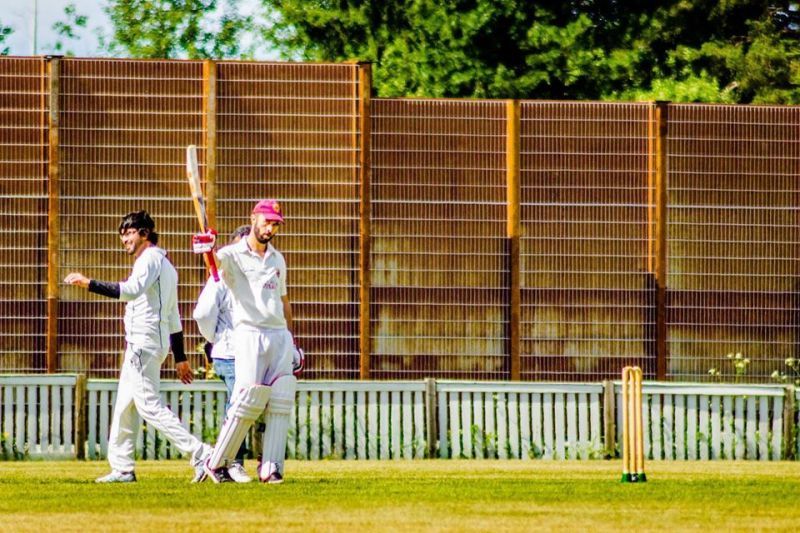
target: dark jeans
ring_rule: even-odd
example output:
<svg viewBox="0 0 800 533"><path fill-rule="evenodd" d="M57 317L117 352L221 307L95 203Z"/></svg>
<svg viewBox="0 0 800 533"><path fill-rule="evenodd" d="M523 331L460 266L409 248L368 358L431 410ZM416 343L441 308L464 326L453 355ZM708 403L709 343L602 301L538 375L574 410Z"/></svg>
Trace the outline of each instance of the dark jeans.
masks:
<svg viewBox="0 0 800 533"><path fill-rule="evenodd" d="M224 382L228 393L225 408L226 415L230 406L230 401L235 380L235 364L233 359L213 359L213 364L215 372L220 379ZM247 450L244 441L243 441L233 462L243 465L245 454Z"/></svg>

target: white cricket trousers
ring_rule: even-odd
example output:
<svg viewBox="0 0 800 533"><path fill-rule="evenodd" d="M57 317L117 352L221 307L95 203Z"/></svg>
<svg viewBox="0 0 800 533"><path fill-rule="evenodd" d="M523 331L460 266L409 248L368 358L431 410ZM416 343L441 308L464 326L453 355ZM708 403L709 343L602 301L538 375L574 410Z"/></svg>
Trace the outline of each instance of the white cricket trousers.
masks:
<svg viewBox="0 0 800 533"><path fill-rule="evenodd" d="M293 347L292 336L288 329L260 329L247 326L238 326L234 329L233 340L236 354L235 361L235 381L233 391L233 399L244 389L254 385L271 385L279 376L292 374L292 359Z"/></svg>
<svg viewBox="0 0 800 533"><path fill-rule="evenodd" d="M159 431L179 450L184 454L194 454L203 443L185 429L178 417L162 404L160 396L160 368L168 353L152 351L128 344L121 372L108 443L108 460L112 469L124 472L132 471L134 467L134 457L135 443L140 424L139 415L154 428Z"/></svg>

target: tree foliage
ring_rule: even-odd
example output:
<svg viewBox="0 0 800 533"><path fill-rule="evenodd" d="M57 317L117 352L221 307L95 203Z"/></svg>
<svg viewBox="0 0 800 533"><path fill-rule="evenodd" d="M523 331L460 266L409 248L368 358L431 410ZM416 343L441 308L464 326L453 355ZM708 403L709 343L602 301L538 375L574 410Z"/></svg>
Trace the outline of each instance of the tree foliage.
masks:
<svg viewBox="0 0 800 533"><path fill-rule="evenodd" d="M112 33L102 44L110 54L141 58L216 58L249 57L251 51L242 45L241 35L253 25L252 17L242 16L237 13L235 0L228 0L223 4L217 0L111 0L106 9L113 26Z"/></svg>
<svg viewBox="0 0 800 533"><path fill-rule="evenodd" d="M80 30L86 28L88 20L88 16L78 13L74 3L67 5L64 9L64 13L65 19L54 23L51 28L57 37L55 44L51 45L52 53L57 54L61 54L69 56L74 55L72 51L68 49L65 42L78 40Z"/></svg>
<svg viewBox="0 0 800 533"><path fill-rule="evenodd" d="M330 61L365 60L374 62L374 83L379 96L401 96L587 99L661 99L677 101L800 103L800 42L792 30L776 18L774 2L759 0L415 0L261 0L266 10L275 14L274 23L264 35L286 58Z"/></svg>
<svg viewBox="0 0 800 533"><path fill-rule="evenodd" d="M0 55L7 55L11 52L8 46L6 46L6 40L14 31L12 27L6 26L0 20Z"/></svg>

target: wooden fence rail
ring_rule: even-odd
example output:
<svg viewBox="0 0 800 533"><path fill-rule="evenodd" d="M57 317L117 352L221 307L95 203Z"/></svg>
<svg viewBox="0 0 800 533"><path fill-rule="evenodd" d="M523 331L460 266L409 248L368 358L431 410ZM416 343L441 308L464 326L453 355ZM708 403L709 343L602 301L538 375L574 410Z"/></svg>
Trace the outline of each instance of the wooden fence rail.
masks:
<svg viewBox="0 0 800 533"><path fill-rule="evenodd" d="M289 458L314 460L329 458L356 459L481 458L512 459L588 459L617 456L621 423L621 392L619 381L590 384L558 383L517 383L438 381L430 379L423 381L376 382L364 381L306 381L299 383L296 404L291 420L287 452ZM800 424L800 392L791 387L760 385L721 385L644 382L643 390L645 457L658 460L698 460L719 459L776 460L800 457L797 429ZM84 375L0 375L0 453L4 459L39 458L105 458L117 384L114 380L86 380ZM178 415L187 429L205 442L213 442L219 432L227 391L220 381L197 381L187 386L175 381L164 381L161 393L162 401ZM144 422L136 440L136 454L141 459L179 458L180 453L154 429Z"/></svg>

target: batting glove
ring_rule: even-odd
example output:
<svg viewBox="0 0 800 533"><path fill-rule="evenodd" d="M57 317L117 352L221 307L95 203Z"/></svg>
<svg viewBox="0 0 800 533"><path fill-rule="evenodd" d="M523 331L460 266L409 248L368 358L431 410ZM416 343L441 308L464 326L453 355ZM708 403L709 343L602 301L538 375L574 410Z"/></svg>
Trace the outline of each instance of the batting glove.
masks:
<svg viewBox="0 0 800 533"><path fill-rule="evenodd" d="M203 254L212 252L215 246L217 233L216 230L210 229L207 232L194 235L192 239L193 253L198 254Z"/></svg>
<svg viewBox="0 0 800 533"><path fill-rule="evenodd" d="M293 374L295 377L299 377L302 373L304 369L305 365L305 358L304 351L295 345L294 349L293 360L292 362Z"/></svg>

